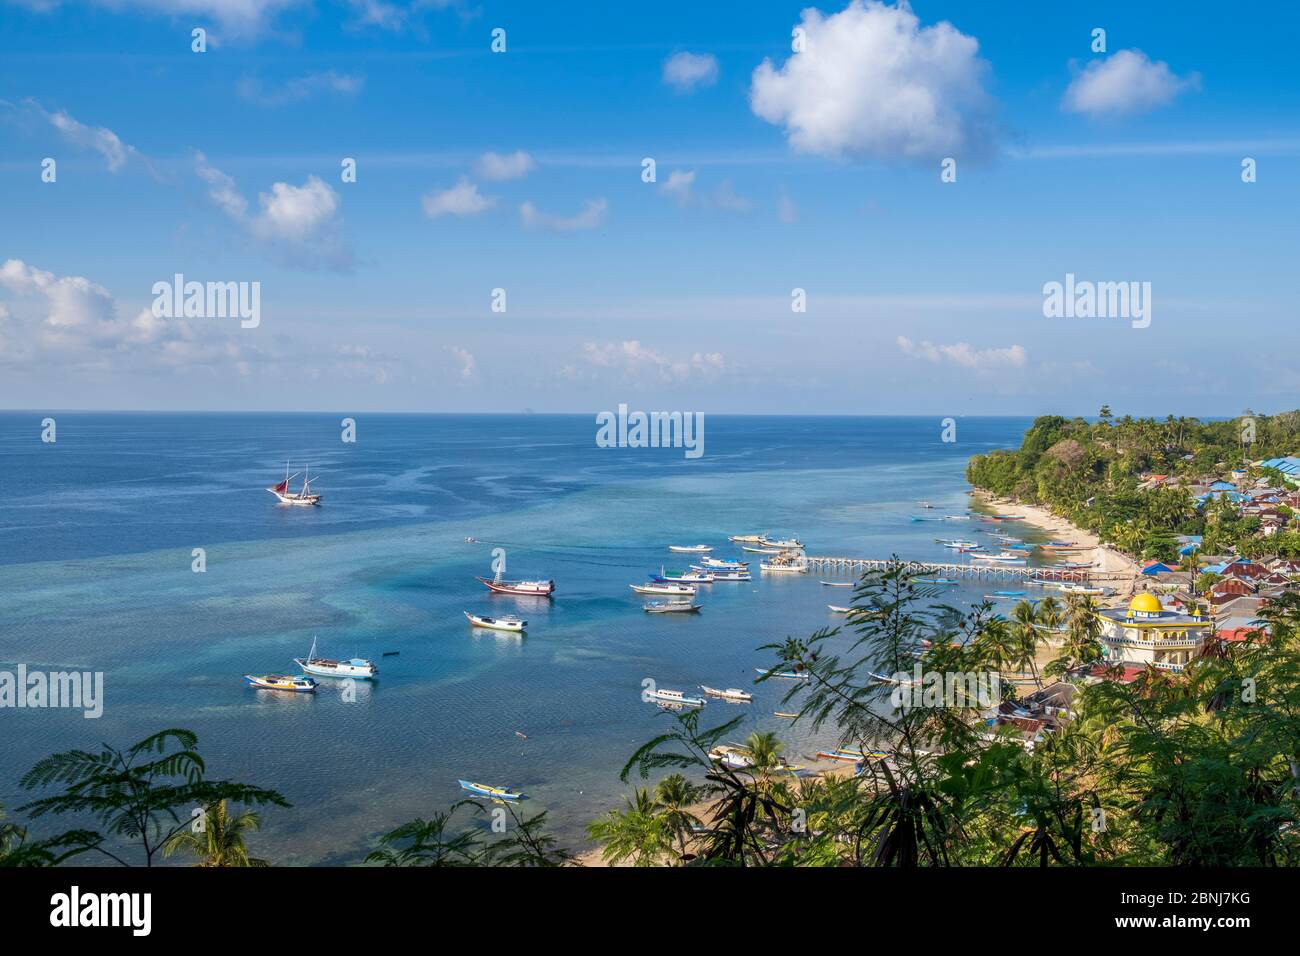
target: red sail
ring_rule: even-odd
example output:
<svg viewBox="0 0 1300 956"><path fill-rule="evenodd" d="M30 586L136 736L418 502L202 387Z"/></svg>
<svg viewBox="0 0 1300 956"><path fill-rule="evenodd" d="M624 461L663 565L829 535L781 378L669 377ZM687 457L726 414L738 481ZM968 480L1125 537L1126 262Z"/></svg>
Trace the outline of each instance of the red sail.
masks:
<svg viewBox="0 0 1300 956"><path fill-rule="evenodd" d="M280 493L287 493L288 489L288 484L287 480L274 486L273 491Z"/></svg>

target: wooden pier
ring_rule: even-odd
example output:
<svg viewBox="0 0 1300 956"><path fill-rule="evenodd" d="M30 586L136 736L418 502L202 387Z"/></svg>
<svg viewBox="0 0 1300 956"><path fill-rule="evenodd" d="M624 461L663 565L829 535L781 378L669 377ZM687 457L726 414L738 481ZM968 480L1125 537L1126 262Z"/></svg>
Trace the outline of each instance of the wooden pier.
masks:
<svg viewBox="0 0 1300 956"><path fill-rule="evenodd" d="M1063 569L1040 567L985 565L972 563L935 563L916 561L902 561L907 568L924 574L953 578L966 578L978 580L1028 580L1032 579L1061 582L1088 582L1093 574L1087 569ZM891 563L891 559L876 559L822 556L808 556L806 560L810 569L831 574L859 576L866 571L884 569Z"/></svg>

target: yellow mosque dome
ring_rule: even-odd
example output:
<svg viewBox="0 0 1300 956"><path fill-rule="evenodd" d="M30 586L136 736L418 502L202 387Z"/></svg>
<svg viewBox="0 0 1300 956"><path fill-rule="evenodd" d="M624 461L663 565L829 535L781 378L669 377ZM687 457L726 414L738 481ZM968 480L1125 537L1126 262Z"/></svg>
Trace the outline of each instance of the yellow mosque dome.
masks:
<svg viewBox="0 0 1300 956"><path fill-rule="evenodd" d="M1136 613L1147 614L1157 614L1162 612L1163 608L1158 598L1150 592L1143 592L1136 595L1129 604L1129 610Z"/></svg>

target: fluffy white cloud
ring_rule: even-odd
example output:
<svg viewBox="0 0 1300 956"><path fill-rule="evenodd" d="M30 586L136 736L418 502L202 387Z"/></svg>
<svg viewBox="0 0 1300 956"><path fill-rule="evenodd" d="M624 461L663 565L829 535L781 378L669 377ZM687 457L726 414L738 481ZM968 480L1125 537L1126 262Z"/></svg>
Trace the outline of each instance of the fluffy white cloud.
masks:
<svg viewBox="0 0 1300 956"><path fill-rule="evenodd" d="M478 215L495 204L496 198L483 196L479 191L477 185L462 175L455 186L439 192L432 192L422 197L422 204L425 215L432 219L447 215L463 217Z"/></svg>
<svg viewBox="0 0 1300 956"><path fill-rule="evenodd" d="M660 186L660 192L671 197L680 205L688 205L694 200L694 193L693 189L696 176L695 171L681 170L672 170L668 177Z"/></svg>
<svg viewBox="0 0 1300 956"><path fill-rule="evenodd" d="M255 215L249 215L248 204L232 177L209 164L203 154L195 153L196 174L208 184L210 198L229 218L238 223L256 238L264 242L289 264L310 268L325 267L345 272L352 267L353 254L342 236L341 208L342 200L335 190L317 176L311 174L303 185L297 186L284 182L273 183L269 192L258 193L260 211Z"/></svg>
<svg viewBox="0 0 1300 956"><path fill-rule="evenodd" d="M347 96L358 94L365 83L361 75L343 74L331 70L291 78L278 87L269 89L256 77L246 77L237 84L237 92L241 98L262 106L277 107L302 101L317 93L324 92Z"/></svg>
<svg viewBox="0 0 1300 956"><path fill-rule="evenodd" d="M669 57L664 61L662 69L663 81L678 92L690 92L698 86L709 86L715 83L719 74L719 66L716 57L711 54L698 54L687 52L679 52Z"/></svg>
<svg viewBox="0 0 1300 956"><path fill-rule="evenodd" d="M233 36L252 36L265 30L278 14L293 7L310 5L310 0L91 0L94 4L114 12L135 11L187 18L202 17L210 19L221 31ZM62 0L17 0L21 4L42 13L54 11L62 6Z"/></svg>
<svg viewBox="0 0 1300 956"><path fill-rule="evenodd" d="M599 368L616 370L622 375L637 377L649 376L662 381L681 381L696 375L705 375L725 371L726 362L722 354L717 352L702 353L696 352L685 358L673 358L663 353L645 346L637 340L628 340L618 343L584 343L583 358L588 364Z"/></svg>
<svg viewBox="0 0 1300 956"><path fill-rule="evenodd" d="M750 96L754 114L784 128L791 145L799 151L834 157L935 158L985 147L990 136L984 117L991 102L983 86L988 66L978 55L978 43L945 21L925 28L906 3L891 7L875 0L854 0L842 11L828 17L812 7L802 12L804 47L778 68L766 58L753 72Z"/></svg>
<svg viewBox="0 0 1300 956"><path fill-rule="evenodd" d="M490 181L500 181L521 178L536 168L536 163L527 152L519 150L509 154L500 154L493 152L484 153L476 163L475 170L479 176Z"/></svg>
<svg viewBox="0 0 1300 956"><path fill-rule="evenodd" d="M915 343L903 336L898 336L895 342L906 355L937 363L946 362L973 369L1024 367L1028 360L1027 352L1021 345L1014 345L1004 348L977 349L964 342L948 345L936 345L926 341Z"/></svg>
<svg viewBox="0 0 1300 956"><path fill-rule="evenodd" d="M273 183L270 193L259 193L259 201L262 208L252 225L254 232L263 237L274 240L286 240L299 243L321 234L326 227L333 223L341 205L340 197L332 188L313 174L302 187L282 182Z"/></svg>
<svg viewBox="0 0 1300 956"><path fill-rule="evenodd" d="M1107 58L1092 60L1072 81L1063 98L1062 107L1066 111L1084 113L1094 116L1143 112L1168 104L1183 90L1200 88L1199 74L1193 73L1183 77L1176 76L1164 61L1152 62L1140 49L1120 50Z"/></svg>
<svg viewBox="0 0 1300 956"><path fill-rule="evenodd" d="M525 202L519 206L520 219L526 227L548 229L555 231L574 231L595 228L603 224L609 203L603 198L585 201L580 212L571 217L562 217L542 212L531 202Z"/></svg>

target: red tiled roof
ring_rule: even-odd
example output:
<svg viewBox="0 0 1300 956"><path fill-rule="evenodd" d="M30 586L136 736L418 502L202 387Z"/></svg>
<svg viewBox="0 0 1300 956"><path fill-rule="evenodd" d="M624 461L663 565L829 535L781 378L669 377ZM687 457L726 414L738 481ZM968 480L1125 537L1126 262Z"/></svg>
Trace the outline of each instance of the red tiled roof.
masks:
<svg viewBox="0 0 1300 956"><path fill-rule="evenodd" d="M1245 627L1238 627L1233 629L1219 630L1217 634L1218 639L1231 642L1243 642L1249 639L1249 635L1257 629Z"/></svg>

